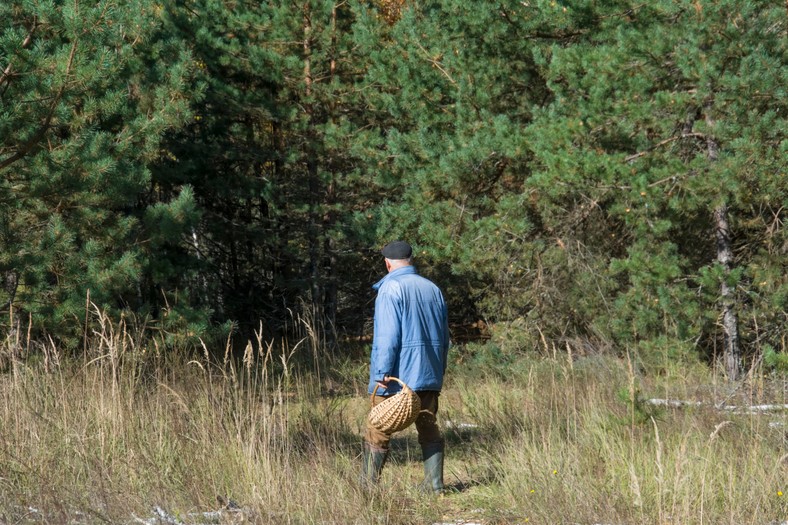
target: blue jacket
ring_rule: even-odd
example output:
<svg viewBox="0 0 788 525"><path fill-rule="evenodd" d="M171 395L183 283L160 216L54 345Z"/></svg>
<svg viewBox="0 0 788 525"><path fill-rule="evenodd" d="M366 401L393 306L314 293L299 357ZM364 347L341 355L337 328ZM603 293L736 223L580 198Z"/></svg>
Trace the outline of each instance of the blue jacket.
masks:
<svg viewBox="0 0 788 525"><path fill-rule="evenodd" d="M372 287L378 291L375 304L374 333L371 355L369 393L373 392L376 382L387 375L399 378L414 390L441 390L446 367L449 342L447 307L440 289L426 278L419 276L414 266L406 266L393 270ZM386 391L379 389L377 394L390 395L400 390L399 384L391 381Z"/></svg>

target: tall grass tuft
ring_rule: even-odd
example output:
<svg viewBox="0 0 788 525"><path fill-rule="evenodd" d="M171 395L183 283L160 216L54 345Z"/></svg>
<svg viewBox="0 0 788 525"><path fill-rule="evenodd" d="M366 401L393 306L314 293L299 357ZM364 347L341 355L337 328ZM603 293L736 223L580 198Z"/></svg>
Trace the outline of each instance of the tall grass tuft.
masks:
<svg viewBox="0 0 788 525"><path fill-rule="evenodd" d="M717 383L714 374L703 366L679 366L661 377L644 376L630 360L601 356L577 358L570 349L547 358L524 355L468 360L462 348L454 348L438 417L447 437L446 483L455 491L438 498L418 493L422 472L420 451L412 428L395 437L379 490L367 494L358 489L361 434L368 405L363 363L344 362L342 381L320 360L321 329L304 325L296 341L268 341L261 329L239 357L229 347L191 352L165 352L155 336L126 320L114 322L95 310L96 328L78 359L64 356L52 342L35 349L20 331L1 348L8 364L0 374L0 522L125 523L150 519L157 507L183 523L211 523L213 512L233 502L242 508L245 522L266 523L398 524L472 521L488 523L748 523L766 525L787 520L788 464L786 413L740 413L721 409L720 403L786 402L785 381L755 376L734 390ZM702 402L682 408L653 408L648 397L674 397ZM312 323L307 315L296 322Z"/></svg>
<svg viewBox="0 0 788 525"><path fill-rule="evenodd" d="M205 348L203 354L163 353L157 340L95 312L97 327L81 359L66 359L55 346L47 347L43 359L14 359L0 380L0 516L20 518L34 510L49 520L88 515L103 521L126 522L133 516L147 516L157 506L183 517L217 509L219 502L233 501L245 507L256 521L310 522L313 516L326 515L352 523L378 512L357 489L355 481L358 434L346 413L350 397L323 397L319 383L293 364L302 344L280 345L264 341L261 332L247 346L242 359L233 358L229 343L223 354Z"/></svg>
<svg viewBox="0 0 788 525"><path fill-rule="evenodd" d="M731 523L773 524L788 521L788 501L784 495L788 481L788 432L786 412L758 413L736 412L719 408L720 397L740 406L766 402L786 404L786 382L777 380L768 389L739 389L740 396L731 399L727 390L714 382L713 374L705 368L687 365L684 378L676 371L671 379L643 377L628 361L596 356L573 361L564 359L536 360L513 369L509 377L481 382L466 374L453 382L453 418L469 417L480 426L475 430L485 472L469 468L479 479L494 472L494 482L484 490L468 492L479 497L471 504L506 510L507 522L528 523ZM648 394L673 396L700 404L668 410L648 405Z"/></svg>

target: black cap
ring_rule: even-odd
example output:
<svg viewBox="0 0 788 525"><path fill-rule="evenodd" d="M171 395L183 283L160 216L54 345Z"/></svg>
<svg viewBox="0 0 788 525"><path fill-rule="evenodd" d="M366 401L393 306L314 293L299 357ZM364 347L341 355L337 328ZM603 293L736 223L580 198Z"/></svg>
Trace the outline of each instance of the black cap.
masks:
<svg viewBox="0 0 788 525"><path fill-rule="evenodd" d="M401 241L393 241L385 246L381 251L381 253L385 258L393 260L408 259L412 256L412 248L407 242Z"/></svg>

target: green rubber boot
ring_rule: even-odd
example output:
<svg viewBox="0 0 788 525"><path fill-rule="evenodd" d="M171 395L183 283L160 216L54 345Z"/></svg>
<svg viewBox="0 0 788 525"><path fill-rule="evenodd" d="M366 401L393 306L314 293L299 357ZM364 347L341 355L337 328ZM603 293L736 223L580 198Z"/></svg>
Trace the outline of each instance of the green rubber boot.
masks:
<svg viewBox="0 0 788 525"><path fill-rule="evenodd" d="M364 448L360 481L362 488L369 490L376 486L380 478L380 474L388 456L388 450L383 449L379 449L365 442Z"/></svg>
<svg viewBox="0 0 788 525"><path fill-rule="evenodd" d="M444 443L432 444L422 446L422 454L424 463L425 479L422 485L423 492L443 493L445 490L443 478L444 470Z"/></svg>

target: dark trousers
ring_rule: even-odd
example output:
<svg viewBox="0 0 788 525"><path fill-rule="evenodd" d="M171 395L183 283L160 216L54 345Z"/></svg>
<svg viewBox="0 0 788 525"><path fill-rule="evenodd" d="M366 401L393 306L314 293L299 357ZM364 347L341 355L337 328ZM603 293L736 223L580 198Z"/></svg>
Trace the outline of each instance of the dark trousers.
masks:
<svg viewBox="0 0 788 525"><path fill-rule="evenodd" d="M436 414L438 410L438 400L440 393L439 391L417 391L421 404L421 412L415 422L415 424L418 434L418 441L421 446L436 445L443 443L443 437L436 421ZM381 450L388 450L390 441L392 435L382 432L367 424L365 435L365 441L371 445L374 449Z"/></svg>

